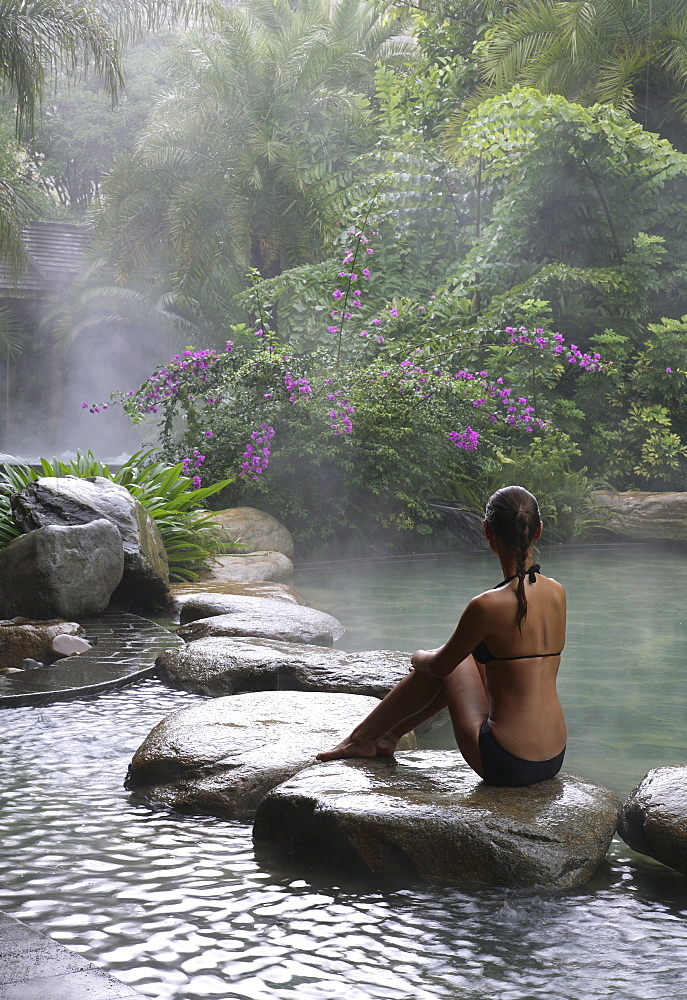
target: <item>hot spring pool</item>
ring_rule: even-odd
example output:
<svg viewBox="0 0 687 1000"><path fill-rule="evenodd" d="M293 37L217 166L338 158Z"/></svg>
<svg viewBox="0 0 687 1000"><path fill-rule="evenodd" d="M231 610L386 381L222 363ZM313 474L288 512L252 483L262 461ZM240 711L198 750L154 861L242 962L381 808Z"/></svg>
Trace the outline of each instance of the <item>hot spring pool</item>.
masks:
<svg viewBox="0 0 687 1000"><path fill-rule="evenodd" d="M687 995L687 880L615 842L594 881L572 892L495 890L474 885L451 887L279 861L253 851L249 824L175 815L131 804L122 784L129 759L150 728L170 711L203 699L148 680L97 698L42 707L1 710L2 752L0 759L0 907L82 954L149 997L183 1000L290 1000L294 998L497 1000L660 1000ZM687 553L638 547L560 549L543 547L539 557L543 570L566 584L569 601L569 629L559 685L571 735L565 769L599 781L624 796L650 767L687 761L686 609ZM315 606L335 613L348 628L342 647L414 649L443 642L468 598L501 579L495 558L478 553L310 567L300 570L295 584ZM448 732L434 731L432 746L450 745Z"/></svg>

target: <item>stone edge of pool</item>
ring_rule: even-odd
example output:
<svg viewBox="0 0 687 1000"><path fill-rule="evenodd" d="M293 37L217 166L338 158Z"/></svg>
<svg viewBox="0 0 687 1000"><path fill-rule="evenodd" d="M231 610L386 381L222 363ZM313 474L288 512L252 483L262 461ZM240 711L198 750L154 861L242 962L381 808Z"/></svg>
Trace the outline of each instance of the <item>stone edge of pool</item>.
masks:
<svg viewBox="0 0 687 1000"><path fill-rule="evenodd" d="M86 996L91 1000L140 1000L142 994L108 974L80 955L6 913L0 912L0 1000L40 1000L59 995L60 1000L82 1000Z"/></svg>
<svg viewBox="0 0 687 1000"><path fill-rule="evenodd" d="M66 658L52 666L0 678L0 708L20 707L35 704L43 704L93 695L124 686L156 673L155 660L161 651L184 644L178 636L152 621L133 614L118 612L82 620L86 638L96 641L93 651Z"/></svg>

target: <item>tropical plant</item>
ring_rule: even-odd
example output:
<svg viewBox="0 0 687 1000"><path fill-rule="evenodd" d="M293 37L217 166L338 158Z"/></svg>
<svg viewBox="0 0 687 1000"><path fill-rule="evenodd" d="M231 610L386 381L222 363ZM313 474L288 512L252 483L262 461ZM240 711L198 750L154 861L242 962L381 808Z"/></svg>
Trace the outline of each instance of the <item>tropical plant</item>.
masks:
<svg viewBox="0 0 687 1000"><path fill-rule="evenodd" d="M154 451L137 452L115 471L95 458L91 452L77 454L76 458L68 462L40 459L38 468L22 464L6 464L0 474L0 549L20 534L11 516L10 496L42 476L56 477L73 476L80 478L104 477L125 487L145 508L158 526L169 561L171 580L188 580L197 578L197 571L219 549L213 533L212 514L201 508L205 500L230 484L231 480L223 480L203 489L195 487L192 478L186 475L184 462L174 465L153 461Z"/></svg>
<svg viewBox="0 0 687 1000"><path fill-rule="evenodd" d="M151 268L164 271L180 311L190 314L223 312L225 324L246 318L233 304L234 293L244 287L250 267L264 277L314 259L337 226L342 194L355 178L351 161L374 141L367 94L372 93L377 60L405 47L394 39L400 24L358 0L306 0L294 8L285 0L247 0L224 7L213 34L183 39L165 59L162 70L171 83L133 157L122 162L110 176L101 228L116 281L124 281Z"/></svg>
<svg viewBox="0 0 687 1000"><path fill-rule="evenodd" d="M481 50L483 74L491 89L502 92L517 84L534 87L544 93L556 93L583 104L609 103L639 121L648 129L660 131L684 149L684 122L687 118L687 11L684 4L669 0L520 0L510 6L506 15L494 21Z"/></svg>

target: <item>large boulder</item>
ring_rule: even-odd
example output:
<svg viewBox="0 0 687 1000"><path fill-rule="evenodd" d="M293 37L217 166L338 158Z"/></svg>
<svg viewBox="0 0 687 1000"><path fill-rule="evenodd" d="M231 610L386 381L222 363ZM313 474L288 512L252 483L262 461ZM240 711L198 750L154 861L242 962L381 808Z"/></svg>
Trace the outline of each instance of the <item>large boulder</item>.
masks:
<svg viewBox="0 0 687 1000"><path fill-rule="evenodd" d="M210 637L226 637L249 636L329 646L345 632L340 622L332 616L309 607L295 605L278 600L237 596L233 598L227 598L227 604L231 604L232 609L229 613L205 615L209 604L205 602L189 602L182 608L181 615L182 626L177 633L187 642Z"/></svg>
<svg viewBox="0 0 687 1000"><path fill-rule="evenodd" d="M618 828L619 835L633 850L650 856L687 876L687 765L672 765L650 770L628 797L623 806Z"/></svg>
<svg viewBox="0 0 687 1000"><path fill-rule="evenodd" d="M269 551L280 552L292 561L294 554L294 542L293 537L286 527L270 514L251 507L243 507L212 512L212 520L221 526L217 534L221 542L230 546L232 552L234 545L241 545L248 552L260 552Z"/></svg>
<svg viewBox="0 0 687 1000"><path fill-rule="evenodd" d="M252 815L267 791L314 762L316 753L338 743L377 703L376 699L352 695L280 691L245 694L218 699L171 713L151 731L133 757L125 784L140 799L153 804L170 806L180 811L231 818Z"/></svg>
<svg viewBox="0 0 687 1000"><path fill-rule="evenodd" d="M157 664L162 675L173 685L192 691L213 695L228 695L244 691L283 690L321 691L365 695L381 698L407 674L410 660L409 653L383 650L349 653L322 646L264 639L211 637L191 642L182 647L165 651L158 657Z"/></svg>
<svg viewBox="0 0 687 1000"><path fill-rule="evenodd" d="M83 633L83 629L78 623L59 620L29 620L22 617L0 621L0 669L21 668L23 660L29 658L44 664L52 662L59 658L53 649L53 642L59 635L78 636Z"/></svg>
<svg viewBox="0 0 687 1000"><path fill-rule="evenodd" d="M241 596L268 598L284 600L294 604L303 605L307 603L300 593L287 585L268 581L258 582L219 581L207 580L202 574L199 579L192 583L175 583L170 586L174 607L178 612L189 600L201 597L211 597L218 600L224 597Z"/></svg>
<svg viewBox="0 0 687 1000"><path fill-rule="evenodd" d="M124 575L117 597L126 602L132 601L142 607L154 607L164 605L168 599L169 572L167 555L157 526L145 509L124 487L103 477L85 479L66 475L60 478L46 477L29 484L11 499L14 520L23 531L56 525L79 525L105 518L115 526L120 534L124 552Z"/></svg>
<svg viewBox="0 0 687 1000"><path fill-rule="evenodd" d="M500 886L525 887L543 885L564 888L578 885L590 878L606 852L616 826L621 801L609 790L582 779L566 775L526 787L502 788L485 785L455 751L420 751L366 761L333 761L308 769L275 788L260 804L254 822L254 840L280 846L299 855L317 854L372 871L399 873L450 881L473 879Z"/></svg>
<svg viewBox="0 0 687 1000"><path fill-rule="evenodd" d="M687 492L654 492L630 491L618 493L606 490L599 490L592 495L598 506L603 508L609 513L608 529L623 537L639 541L653 541L658 540L687 542Z"/></svg>
<svg viewBox="0 0 687 1000"><path fill-rule="evenodd" d="M221 555L214 558L210 566L209 580L219 582L259 582L263 581L282 582L290 582L293 577L293 564L289 558L280 552L272 551L261 551L245 555Z"/></svg>
<svg viewBox="0 0 687 1000"><path fill-rule="evenodd" d="M19 616L38 619L62 618L75 619L101 613L109 604L111 596L122 579L124 564L123 546L119 532L109 520L99 519L70 527L54 525L31 531L17 538L0 552L0 618Z"/></svg>

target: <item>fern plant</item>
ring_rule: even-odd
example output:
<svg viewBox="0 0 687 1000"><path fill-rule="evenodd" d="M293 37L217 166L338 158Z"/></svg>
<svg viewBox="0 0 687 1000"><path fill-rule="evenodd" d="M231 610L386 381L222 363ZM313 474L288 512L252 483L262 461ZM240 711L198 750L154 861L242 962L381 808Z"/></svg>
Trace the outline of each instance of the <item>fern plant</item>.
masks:
<svg viewBox="0 0 687 1000"><path fill-rule="evenodd" d="M198 571L220 549L213 530L213 514L201 508L203 501L229 484L233 480L227 479L201 489L192 489L192 479L184 475L182 463L172 466L165 463L152 461L153 450L136 452L115 472L95 458L92 452L78 452L76 458L67 463L54 458L50 461L41 457L38 468L22 464L5 466L0 475L0 549L20 535L11 515L10 496L21 491L26 485L42 477L74 476L85 479L99 476L124 486L145 508L158 526L169 561L170 579L179 581L197 579Z"/></svg>

